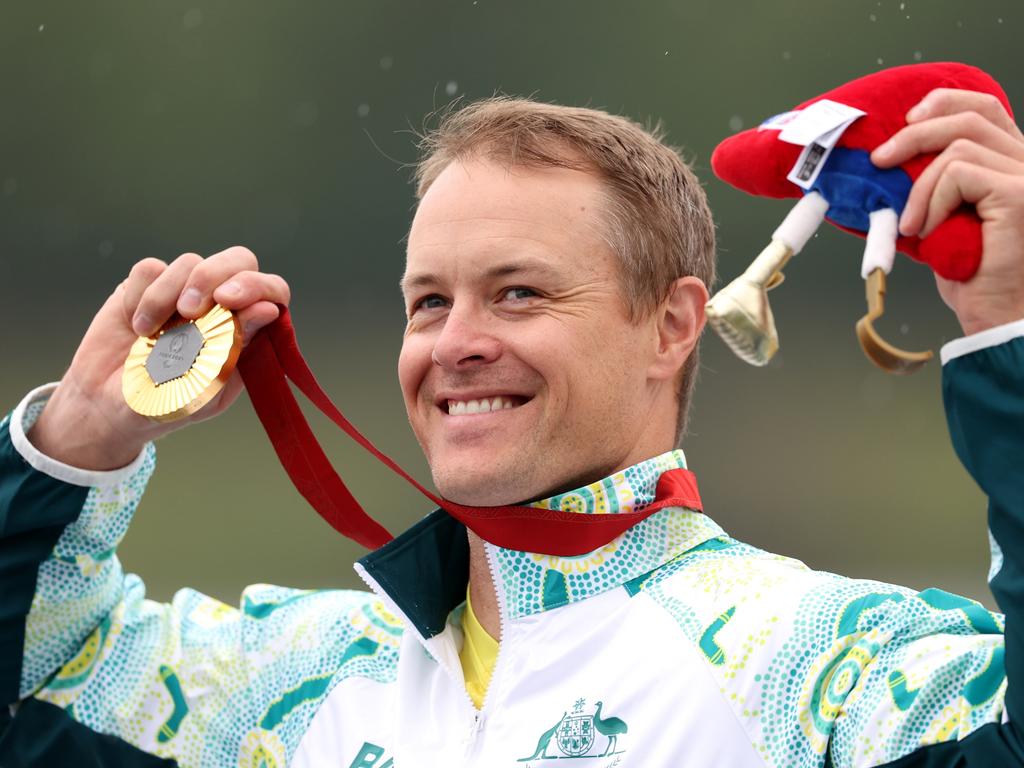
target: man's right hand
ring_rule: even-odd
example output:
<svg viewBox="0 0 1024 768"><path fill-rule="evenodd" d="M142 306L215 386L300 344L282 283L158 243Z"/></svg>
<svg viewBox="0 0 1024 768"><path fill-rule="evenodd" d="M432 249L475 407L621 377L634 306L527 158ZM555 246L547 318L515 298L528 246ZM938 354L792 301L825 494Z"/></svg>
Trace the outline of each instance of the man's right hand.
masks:
<svg viewBox="0 0 1024 768"><path fill-rule="evenodd" d="M138 336L154 334L176 311L190 320L200 317L217 303L237 313L246 345L256 332L279 317L278 304L287 305L290 299L289 285L279 275L259 273L256 256L246 248L235 246L205 259L193 253L184 254L169 264L151 257L138 262L96 314L75 354L71 364L27 437L45 455L75 467L91 470L113 470L131 462L146 443L189 424L218 415L234 401L244 386L236 369L218 395L194 415L169 423L155 422L130 410L122 394L122 369L131 347Z"/></svg>

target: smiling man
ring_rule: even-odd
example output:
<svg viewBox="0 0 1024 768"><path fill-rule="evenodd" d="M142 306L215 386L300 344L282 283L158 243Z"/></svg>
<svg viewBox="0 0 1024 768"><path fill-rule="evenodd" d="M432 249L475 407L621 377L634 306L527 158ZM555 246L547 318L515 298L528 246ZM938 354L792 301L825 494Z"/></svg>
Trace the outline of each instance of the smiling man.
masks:
<svg viewBox="0 0 1024 768"><path fill-rule="evenodd" d="M284 279L259 272L252 252L236 247L210 257L140 261L99 311L62 381L30 392L0 430L0 575L5 591L0 619L0 688L12 708L0 742L2 765L139 765L390 768L408 766L553 766L572 758L587 766L1023 766L1019 618L1024 514L1024 137L999 106L973 93L936 90L874 163L888 167L921 152L940 152L934 171L912 196L901 223L908 234L932 228L961 203L973 203L985 224L983 266L972 282L939 288L969 334L944 348L943 383L954 446L990 499L994 554L992 586L1007 618L951 594L841 578L737 542L700 511L681 451L714 259L713 225L702 190L676 152L631 121L601 112L499 97L448 114L426 142L402 288L408 319L398 369L407 412L442 497L479 508L529 503L536 514L512 522L529 548L505 547L438 510L356 565L373 593L251 587L236 610L186 589L168 606L145 601L140 580L122 575L115 552L154 466L153 440L185 424L220 413L240 394L237 376L201 413L175 424L152 424L125 408L119 372L135 335L153 333L174 310L194 319L218 302L238 312L249 340L290 298ZM567 539L588 537L611 514L639 522L572 556L554 556L535 523L555 517L561 511Z"/></svg>

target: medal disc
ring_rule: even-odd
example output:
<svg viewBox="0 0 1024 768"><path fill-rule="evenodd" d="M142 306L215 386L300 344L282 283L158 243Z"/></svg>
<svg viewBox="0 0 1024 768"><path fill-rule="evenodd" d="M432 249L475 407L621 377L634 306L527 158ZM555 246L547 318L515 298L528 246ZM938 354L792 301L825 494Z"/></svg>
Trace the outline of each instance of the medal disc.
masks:
<svg viewBox="0 0 1024 768"><path fill-rule="evenodd" d="M153 336L139 337L133 345L125 363L122 380L122 391L127 404L136 412L157 421L173 421L191 415L203 407L220 391L235 368L242 346L242 335L239 323L233 312L216 304L209 312L192 322L176 314Z"/></svg>

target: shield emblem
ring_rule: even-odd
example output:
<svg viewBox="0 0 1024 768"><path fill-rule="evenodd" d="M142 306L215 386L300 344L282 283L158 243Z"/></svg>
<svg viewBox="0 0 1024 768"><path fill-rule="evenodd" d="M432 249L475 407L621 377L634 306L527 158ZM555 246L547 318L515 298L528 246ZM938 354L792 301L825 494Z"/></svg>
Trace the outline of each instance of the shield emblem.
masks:
<svg viewBox="0 0 1024 768"><path fill-rule="evenodd" d="M560 750L567 756L581 756L587 753L593 744L594 738L593 716L576 716L566 717L560 725L556 733L556 743Z"/></svg>

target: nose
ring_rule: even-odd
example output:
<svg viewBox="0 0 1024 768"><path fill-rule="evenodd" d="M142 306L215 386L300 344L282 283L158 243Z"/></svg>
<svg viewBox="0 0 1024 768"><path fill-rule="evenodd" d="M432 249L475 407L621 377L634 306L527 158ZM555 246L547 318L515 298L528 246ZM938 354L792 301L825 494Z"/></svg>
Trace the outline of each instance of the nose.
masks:
<svg viewBox="0 0 1024 768"><path fill-rule="evenodd" d="M434 363L448 370L463 370L495 361L501 356L501 344L488 321L492 321L483 310L476 310L464 303L460 306L456 303L449 312L432 351L432 359Z"/></svg>

